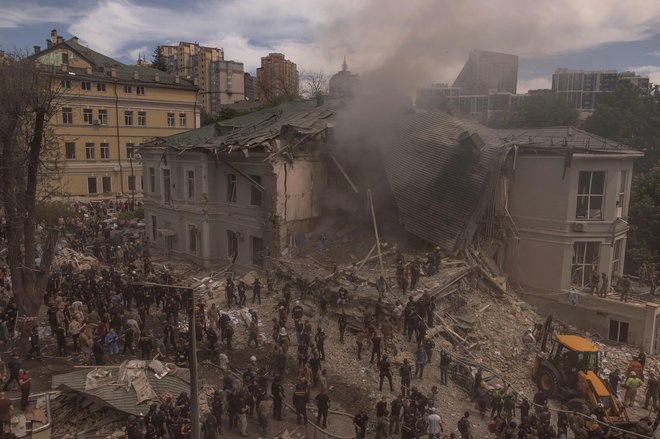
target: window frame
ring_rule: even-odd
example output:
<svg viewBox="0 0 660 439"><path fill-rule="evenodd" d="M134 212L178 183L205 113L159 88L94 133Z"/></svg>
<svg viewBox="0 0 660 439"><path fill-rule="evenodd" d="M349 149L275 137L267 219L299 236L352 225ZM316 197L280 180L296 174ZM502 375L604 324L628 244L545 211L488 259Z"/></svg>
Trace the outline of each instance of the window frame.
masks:
<svg viewBox="0 0 660 439"><path fill-rule="evenodd" d="M102 125L108 125L108 110L106 109L99 109L98 112L98 116L99 124Z"/></svg>
<svg viewBox="0 0 660 439"><path fill-rule="evenodd" d="M187 250L189 254L198 255L200 247L199 236L199 230L197 226L188 222L186 225L187 245Z"/></svg>
<svg viewBox="0 0 660 439"><path fill-rule="evenodd" d="M234 231L230 230L226 230L227 240L227 255L228 259L231 259L232 263L238 258L239 253L238 234Z"/></svg>
<svg viewBox="0 0 660 439"><path fill-rule="evenodd" d="M108 142L102 142L99 144L100 158L102 160L109 160L110 158L110 146Z"/></svg>
<svg viewBox="0 0 660 439"><path fill-rule="evenodd" d="M237 175L235 174L228 173L226 180L227 184L226 197L226 201L230 203L237 203Z"/></svg>
<svg viewBox="0 0 660 439"><path fill-rule="evenodd" d="M125 95L126 94L132 94L132 85L126 85L126 83L123 87Z"/></svg>
<svg viewBox="0 0 660 439"><path fill-rule="evenodd" d="M176 120L175 117L175 113L171 112L168 112L167 115L167 126L169 127L173 127L177 126L175 124Z"/></svg>
<svg viewBox="0 0 660 439"><path fill-rule="evenodd" d="M93 109L89 108L83 108L83 124L92 125L94 120L93 113Z"/></svg>
<svg viewBox="0 0 660 439"><path fill-rule="evenodd" d="M66 142L64 143L65 147L65 156L66 160L76 160L76 146L75 142ZM72 146L72 151L68 148ZM72 152L72 154L69 153Z"/></svg>
<svg viewBox="0 0 660 439"><path fill-rule="evenodd" d="M617 218L626 218L627 214L625 206L627 186L628 186L627 180L628 178L628 170L621 170L619 174L619 183L617 195L617 200L616 204L617 210Z"/></svg>
<svg viewBox="0 0 660 439"><path fill-rule="evenodd" d="M145 87L143 86L136 86L136 95L143 96L145 95Z"/></svg>
<svg viewBox="0 0 660 439"><path fill-rule="evenodd" d="M147 115L146 111L138 111L137 116L137 117L138 126L146 126L147 122Z"/></svg>
<svg viewBox="0 0 660 439"><path fill-rule="evenodd" d="M128 175L127 178L127 187L130 193L136 192L136 182L137 180L135 175Z"/></svg>
<svg viewBox="0 0 660 439"><path fill-rule="evenodd" d="M126 145L126 158L131 160L135 158L134 156L135 154L135 144L132 142L127 142Z"/></svg>
<svg viewBox="0 0 660 439"><path fill-rule="evenodd" d="M612 279L615 272L621 274L623 273L620 269L621 262L622 258L623 244L624 238L620 238L615 240L612 248L612 270L610 275L610 279Z"/></svg>
<svg viewBox="0 0 660 439"><path fill-rule="evenodd" d="M162 192L162 202L165 204L171 204L172 200L171 181L171 170L168 168L161 168L161 179L163 191Z"/></svg>
<svg viewBox="0 0 660 439"><path fill-rule="evenodd" d="M81 90L90 91L91 91L91 81L81 81L80 84Z"/></svg>
<svg viewBox="0 0 660 439"><path fill-rule="evenodd" d="M112 180L111 176L103 176L101 177L102 181L102 193L104 194L108 194L112 193ZM106 182L108 183L107 187L107 191L106 188Z"/></svg>
<svg viewBox="0 0 660 439"><path fill-rule="evenodd" d="M191 168L185 168L184 171L185 186L185 190L186 200L193 201L195 200L195 170ZM192 178L190 177L192 173Z"/></svg>
<svg viewBox="0 0 660 439"><path fill-rule="evenodd" d="M259 191L251 182L250 186L251 190L250 199L250 205L257 207L262 207L263 201L263 195L261 191ZM262 180L260 175L249 175L249 177L257 183L261 185Z"/></svg>
<svg viewBox="0 0 660 439"><path fill-rule="evenodd" d="M131 110L125 110L124 113L124 118L125 126L134 126L134 112Z"/></svg>
<svg viewBox="0 0 660 439"><path fill-rule="evenodd" d="M96 156L95 152L96 144L93 142L86 142L85 145L85 159L88 160L96 160Z"/></svg>
<svg viewBox="0 0 660 439"><path fill-rule="evenodd" d="M73 108L69 107L63 107L62 110L62 120L64 125L73 125Z"/></svg>
<svg viewBox="0 0 660 439"><path fill-rule="evenodd" d="M61 79L60 82L60 87L63 89L70 89L72 88L72 84L70 79Z"/></svg>
<svg viewBox="0 0 660 439"><path fill-rule="evenodd" d="M88 194L98 194L98 186L97 177L93 176L91 177L87 177ZM90 184L93 182L93 186L94 190L92 192L92 188Z"/></svg>
<svg viewBox="0 0 660 439"><path fill-rule="evenodd" d="M573 244L573 257L571 263L571 283L575 284L583 288L589 286L591 279L592 270L598 272L599 268L602 242L598 241L575 241ZM588 255L592 255L594 259L590 261L587 261ZM589 251L590 244L596 247L594 248Z"/></svg>
<svg viewBox="0 0 660 439"><path fill-rule="evenodd" d="M187 115L184 111L184 113L179 113L179 127L187 127Z"/></svg>
<svg viewBox="0 0 660 439"><path fill-rule="evenodd" d="M255 236L250 236L250 243L251 259L252 265L263 266L264 259L263 257L264 243L263 238ZM256 244L258 241L260 244L257 251Z"/></svg>
<svg viewBox="0 0 660 439"><path fill-rule="evenodd" d="M107 84L103 82L97 82L96 84L96 88L98 92L106 92L107 90Z"/></svg>
<svg viewBox="0 0 660 439"><path fill-rule="evenodd" d="M604 211L607 177L606 171L598 171L584 170L578 172L578 183L576 201L576 206L575 219L578 221L604 221ZM602 183L602 193L594 193L594 174L602 174L603 178ZM581 190L580 183L582 175L587 173L589 174L589 182L587 192L582 193ZM591 208L592 204L596 199L600 199L600 207L598 210L600 213L599 217L596 216L592 217L592 210L597 210ZM586 210L583 217L579 215L581 203L581 201L586 198Z"/></svg>
<svg viewBox="0 0 660 439"><path fill-rule="evenodd" d="M614 341L621 343L628 343L630 332L630 326L629 322L627 322L615 319L610 319L608 327L608 339Z"/></svg>
<svg viewBox="0 0 660 439"><path fill-rule="evenodd" d="M156 179L155 168L153 167L149 167L148 170L149 185L149 189L150 193L155 193L156 191Z"/></svg>

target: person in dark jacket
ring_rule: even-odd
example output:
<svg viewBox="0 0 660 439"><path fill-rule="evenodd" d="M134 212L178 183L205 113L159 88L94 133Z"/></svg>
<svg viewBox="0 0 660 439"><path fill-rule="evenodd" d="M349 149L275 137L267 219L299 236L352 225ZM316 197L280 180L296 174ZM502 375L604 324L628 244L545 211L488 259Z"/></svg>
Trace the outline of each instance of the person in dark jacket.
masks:
<svg viewBox="0 0 660 439"><path fill-rule="evenodd" d="M306 406L308 399L307 392L304 385L298 383L294 392L293 397L293 404L295 408L296 412L297 420L297 424L300 425L301 423L301 418L304 419L304 423L306 426L308 422L306 410Z"/></svg>
<svg viewBox="0 0 660 439"><path fill-rule="evenodd" d="M324 389L315 397L318 410L317 419L316 423L325 429L327 426L327 422L328 412L330 405L330 399Z"/></svg>

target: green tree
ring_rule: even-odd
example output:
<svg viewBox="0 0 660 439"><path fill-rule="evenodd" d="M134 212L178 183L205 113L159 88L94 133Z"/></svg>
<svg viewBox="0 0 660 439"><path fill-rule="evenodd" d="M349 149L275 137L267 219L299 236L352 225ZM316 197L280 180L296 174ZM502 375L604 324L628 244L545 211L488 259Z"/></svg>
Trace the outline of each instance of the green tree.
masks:
<svg viewBox="0 0 660 439"><path fill-rule="evenodd" d="M156 69L160 70L167 73L167 64L164 56L161 51L161 46L157 46L154 50L152 56L152 62L151 66Z"/></svg>
<svg viewBox="0 0 660 439"><path fill-rule="evenodd" d="M569 126L574 125L578 117L578 111L560 95L552 92L531 95L524 100L519 111L517 120L513 123L519 127L537 127L560 126Z"/></svg>
<svg viewBox="0 0 660 439"><path fill-rule="evenodd" d="M649 171L635 175L633 181L629 213L630 232L627 245L629 257L626 264L628 268L633 270L638 267L644 262L649 262L660 264L660 221L660 162L657 162Z"/></svg>

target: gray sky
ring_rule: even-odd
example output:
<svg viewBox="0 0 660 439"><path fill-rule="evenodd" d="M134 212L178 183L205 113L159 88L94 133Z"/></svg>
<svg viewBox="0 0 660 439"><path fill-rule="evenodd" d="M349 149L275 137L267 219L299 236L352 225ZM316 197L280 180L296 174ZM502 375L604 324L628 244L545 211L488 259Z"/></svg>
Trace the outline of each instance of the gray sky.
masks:
<svg viewBox="0 0 660 439"><path fill-rule="evenodd" d="M224 0L220 1L128 0L87 1L83 0L3 0L0 18L0 48L7 50L32 48L35 44L42 45L53 27L66 37L77 35L89 47L125 62L135 62L139 53L150 59L154 46L184 40L224 48L225 58L244 62L247 71L254 71L261 57L272 51L283 52L302 69L333 72L339 69L343 56L347 55L351 70L368 76L370 72L389 72L411 88L432 82L452 82L472 49L494 50L520 55L519 92L549 86L552 71L557 67L596 69L634 69L660 83L660 1L644 0L544 0Z"/></svg>

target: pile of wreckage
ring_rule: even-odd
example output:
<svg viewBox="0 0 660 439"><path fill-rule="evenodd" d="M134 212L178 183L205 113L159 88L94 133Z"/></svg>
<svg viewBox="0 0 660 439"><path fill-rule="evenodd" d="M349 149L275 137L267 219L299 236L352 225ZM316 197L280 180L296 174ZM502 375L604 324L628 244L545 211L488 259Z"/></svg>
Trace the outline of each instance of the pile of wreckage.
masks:
<svg viewBox="0 0 660 439"><path fill-rule="evenodd" d="M126 360L118 366L103 366L95 367L77 366L73 372L52 376L52 389L61 392L59 396L51 402L52 407L53 427L51 437L67 439L93 434L102 437L124 438L127 420L130 416L141 417L147 413L152 402L163 402L169 397L175 399L182 392L190 393L190 377L189 370L158 361Z"/></svg>
<svg viewBox="0 0 660 439"><path fill-rule="evenodd" d="M52 267L59 267L69 265L76 271L86 270L93 267L97 268L101 265L97 258L87 255L85 255L70 248L62 246L57 249L55 257L53 258Z"/></svg>

